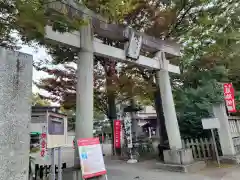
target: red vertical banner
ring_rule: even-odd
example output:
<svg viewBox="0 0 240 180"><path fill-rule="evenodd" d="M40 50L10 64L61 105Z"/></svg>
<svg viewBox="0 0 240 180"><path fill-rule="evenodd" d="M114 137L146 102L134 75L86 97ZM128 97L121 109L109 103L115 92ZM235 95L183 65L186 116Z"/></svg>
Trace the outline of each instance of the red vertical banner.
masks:
<svg viewBox="0 0 240 180"><path fill-rule="evenodd" d="M229 112L231 113L236 112L236 107L234 95L234 89L232 84L230 83L224 83L224 100L225 100L228 111Z"/></svg>
<svg viewBox="0 0 240 180"><path fill-rule="evenodd" d="M44 124L42 127L42 132L40 138L40 155L43 159L47 154L47 128Z"/></svg>
<svg viewBox="0 0 240 180"><path fill-rule="evenodd" d="M121 148L121 120L114 120L114 147L117 148Z"/></svg>
<svg viewBox="0 0 240 180"><path fill-rule="evenodd" d="M47 144L46 141L47 135L44 131L41 135L41 144L40 145L41 149L40 153L41 157L45 157L47 146L46 148Z"/></svg>

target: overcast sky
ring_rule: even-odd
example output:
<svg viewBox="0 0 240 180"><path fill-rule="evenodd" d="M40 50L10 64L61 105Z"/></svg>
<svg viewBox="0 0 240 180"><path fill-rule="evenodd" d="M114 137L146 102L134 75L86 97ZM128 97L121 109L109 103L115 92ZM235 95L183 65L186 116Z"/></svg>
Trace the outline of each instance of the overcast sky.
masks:
<svg viewBox="0 0 240 180"><path fill-rule="evenodd" d="M20 51L25 53L33 55L34 62L36 62L40 60L48 59L52 59L51 58L47 53L44 48L34 48L30 47L27 45L22 45L21 44L22 48ZM34 67L33 70L33 81L38 81L40 78L48 76L46 74L46 73L36 71ZM40 90L33 85L33 92L40 92ZM41 93L44 93L42 90Z"/></svg>

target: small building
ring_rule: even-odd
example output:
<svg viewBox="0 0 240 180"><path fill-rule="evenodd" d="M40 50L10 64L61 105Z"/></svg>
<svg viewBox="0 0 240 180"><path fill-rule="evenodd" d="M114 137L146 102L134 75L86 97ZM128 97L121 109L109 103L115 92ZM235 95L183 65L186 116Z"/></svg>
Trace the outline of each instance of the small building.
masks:
<svg viewBox="0 0 240 180"><path fill-rule="evenodd" d="M147 135L148 136L155 135L156 131L157 123L157 116L155 108L152 106L144 106L141 111L137 112L135 119L139 122L138 123L139 127L141 127L141 131Z"/></svg>
<svg viewBox="0 0 240 180"><path fill-rule="evenodd" d="M67 134L67 124L66 115L63 114L58 111L60 111L60 107L50 106L43 106L45 107L37 106L33 106L32 109L31 119L30 126L30 137L31 135L30 141L30 145L31 151L36 151L40 150L40 147L41 135L43 132L43 127L47 128L47 133L50 135L47 141L54 146L58 146L58 144L62 144L62 142L65 142L59 137L63 138L62 137Z"/></svg>

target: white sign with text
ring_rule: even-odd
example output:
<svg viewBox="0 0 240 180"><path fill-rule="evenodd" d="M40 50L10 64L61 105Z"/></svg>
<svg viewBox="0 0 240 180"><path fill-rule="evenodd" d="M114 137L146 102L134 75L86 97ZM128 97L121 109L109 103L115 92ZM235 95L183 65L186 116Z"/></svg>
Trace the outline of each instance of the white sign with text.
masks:
<svg viewBox="0 0 240 180"><path fill-rule="evenodd" d="M202 122L203 129L219 129L220 128L220 124L218 118L204 118L203 117Z"/></svg>

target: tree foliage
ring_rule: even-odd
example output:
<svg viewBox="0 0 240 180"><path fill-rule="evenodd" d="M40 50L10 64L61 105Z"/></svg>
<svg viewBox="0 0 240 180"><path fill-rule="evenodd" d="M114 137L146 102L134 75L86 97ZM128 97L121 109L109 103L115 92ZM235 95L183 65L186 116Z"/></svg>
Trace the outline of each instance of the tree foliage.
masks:
<svg viewBox="0 0 240 180"><path fill-rule="evenodd" d="M32 105L35 106L50 106L51 104L51 102L41 97L42 96L37 93L33 93L32 96Z"/></svg>
<svg viewBox="0 0 240 180"><path fill-rule="evenodd" d="M176 106L182 134L186 137L190 136L199 136L204 134L200 131L200 118L211 115L211 104L222 100L221 89L217 84L224 82L233 82L238 96L240 88L239 61L239 4L237 0L174 0L170 1L156 0L149 1L145 0L117 1L119 0L94 0L92 1L83 1L89 8L108 17L110 21L121 22L153 36L164 39L176 40L183 46L182 56L178 58L174 58L167 56L173 64L179 65L181 69L181 75L171 75L172 82ZM0 3L0 7L2 14L0 22L0 36L1 44L10 46L15 45L14 38L10 35L13 30L17 30L24 42L36 41L46 46L53 59L52 63L57 64L71 62L75 62L78 51L74 49L57 44L48 44L43 38L44 26L50 21L59 31L65 31L77 28L82 25L81 19L70 19L63 15L55 14L51 12L46 13L44 6L45 0L32 0L26 1L19 0L15 1L4 1ZM141 99L149 99L153 100L153 90L156 86L153 76L153 72L143 68L139 68L128 65L121 65L120 71L116 71L119 65L116 63L110 63L109 59L95 58L95 86L94 90L95 96L95 105L101 112L106 112L107 98L106 91L114 93L119 101L130 96L141 94ZM52 69L45 67L38 69L45 71L53 76L40 82L38 86L50 92L52 99L63 103L66 108L74 107L76 77L75 76L75 69L65 66L64 70ZM106 40L107 43L111 44L111 40ZM108 74L114 71L113 76ZM148 53L151 57L154 55ZM191 131L188 129L191 125Z"/></svg>
<svg viewBox="0 0 240 180"><path fill-rule="evenodd" d="M144 97L148 92L144 91L147 86L149 91L154 88L149 84L143 78L139 77L132 77L132 73L129 72L135 69L129 68L123 68L117 72L115 76L111 76L108 74L110 70L112 62L107 61L103 64L99 61L95 60L94 73L94 103L95 111L103 113L108 116L108 111L107 92L111 92L115 94L117 102L120 103L133 96L134 95L139 97L139 99ZM44 65L39 67L39 63L36 67L37 69L45 72L50 76L41 80L40 82L35 82L38 88L45 90L51 95L44 98L50 98L51 101L57 102L63 105L64 109L75 109L76 101L76 70L74 66L64 65L63 68L50 68ZM106 87L106 81L111 79L111 84ZM111 70L115 71L115 67ZM111 64L105 64L108 62Z"/></svg>
<svg viewBox="0 0 240 180"><path fill-rule="evenodd" d="M21 0L10 1L4 0L0 2L1 17L0 20L0 30L1 46L11 47L15 47L18 39L18 37L14 36L12 32L16 32L23 42L24 43L29 43L36 42L42 45L51 45L44 40L45 27L47 24L51 24L55 30L62 32L74 30L79 28L83 23L82 19L80 17L70 18L63 14L57 13L53 11L48 11L46 7L49 2L48 0L31 0L27 1Z"/></svg>
<svg viewBox="0 0 240 180"><path fill-rule="evenodd" d="M232 81L236 89L239 85L238 78L238 71L240 64L238 63L239 55L237 48L239 42L237 38L239 23L239 5L238 1L232 0L227 1L217 0L213 1L205 0L180 0L172 1L165 5L159 0L153 1L142 1L142 5L126 18L127 22L137 29L142 30L153 36L168 39L175 39L183 46L182 57L170 59L172 63L179 64L181 71L181 76L171 74L172 84L175 98L176 108L180 125L181 132L183 137L196 136L194 137L205 135L200 125L201 118L211 116L212 110L211 104L222 101L222 89L217 83ZM140 71L146 81L150 81L152 75L147 71ZM235 36L232 35L235 31Z"/></svg>

